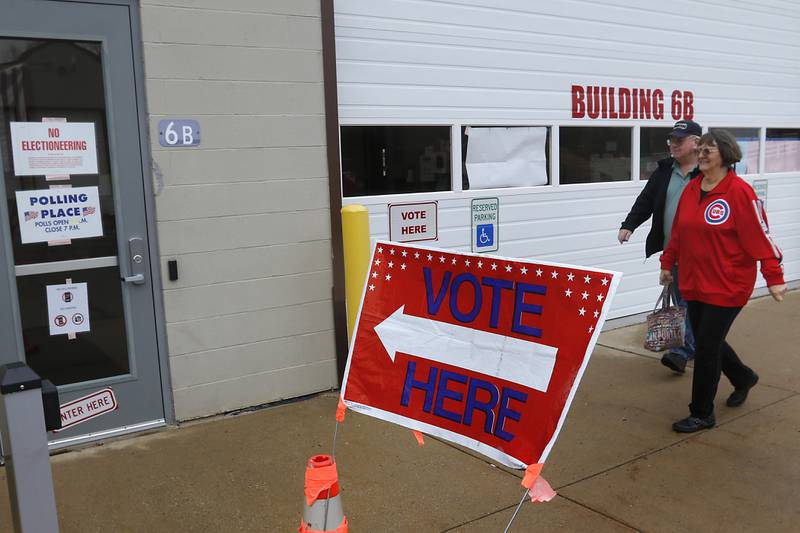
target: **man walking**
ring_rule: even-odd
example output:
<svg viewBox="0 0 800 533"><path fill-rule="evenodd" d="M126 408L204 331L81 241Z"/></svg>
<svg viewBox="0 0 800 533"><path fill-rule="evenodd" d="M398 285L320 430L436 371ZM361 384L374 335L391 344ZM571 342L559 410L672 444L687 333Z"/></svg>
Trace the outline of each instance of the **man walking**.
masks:
<svg viewBox="0 0 800 533"><path fill-rule="evenodd" d="M669 242L673 220L682 193L692 176L692 172L698 164L695 149L699 138L702 134L702 128L696 122L689 120L682 120L675 123L667 141L671 157L658 161L658 166L637 198L619 230L618 239L621 244L628 241L634 230L652 216L653 218L651 229L646 239L645 250L646 257L663 250ZM688 360L694 356L694 339L687 312L685 341L683 346L667 352L661 359L662 364L679 374L683 374ZM672 271L674 281L672 284L673 294L678 305L686 307L686 302L682 299L678 285L677 264Z"/></svg>

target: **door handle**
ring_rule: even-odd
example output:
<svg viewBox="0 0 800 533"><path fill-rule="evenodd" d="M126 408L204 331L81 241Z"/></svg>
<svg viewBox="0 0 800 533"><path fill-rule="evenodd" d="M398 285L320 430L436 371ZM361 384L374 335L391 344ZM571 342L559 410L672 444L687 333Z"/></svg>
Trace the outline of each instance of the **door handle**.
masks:
<svg viewBox="0 0 800 533"><path fill-rule="evenodd" d="M122 278L123 282L140 285L145 283L145 277L146 269L144 240L140 237L129 238L129 275Z"/></svg>
<svg viewBox="0 0 800 533"><path fill-rule="evenodd" d="M136 275L128 276L127 276L121 279L127 283L139 284L143 284L145 280L143 274L134 274Z"/></svg>

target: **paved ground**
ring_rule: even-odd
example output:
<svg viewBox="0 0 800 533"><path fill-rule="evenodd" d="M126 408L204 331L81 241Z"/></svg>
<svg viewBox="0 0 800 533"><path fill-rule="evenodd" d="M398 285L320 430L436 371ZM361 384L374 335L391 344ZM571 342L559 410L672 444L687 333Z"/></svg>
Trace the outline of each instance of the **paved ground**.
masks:
<svg viewBox="0 0 800 533"><path fill-rule="evenodd" d="M657 356L640 348L643 326L634 326L603 333L555 448L542 473L560 494L550 504L524 505L512 531L675 532L800 531L800 390L800 291L794 291L780 306L767 297L750 302L728 337L743 359L757 370L762 378L745 405L735 410L723 406L731 385L721 384L717 402L718 428L689 436L672 433L670 423L686 415L692 375L675 376L659 363ZM52 459L61 527L64 532L248 531L295 532L301 514L304 467L307 457L330 450L337 396L331 393L305 400L234 416L224 416L60 454ZM479 456L429 437L421 448L408 430L350 412L339 432L337 452L343 501L353 532L481 532L502 531L522 493L518 473L493 466ZM3 482L0 486L0 531L10 531L8 497Z"/></svg>

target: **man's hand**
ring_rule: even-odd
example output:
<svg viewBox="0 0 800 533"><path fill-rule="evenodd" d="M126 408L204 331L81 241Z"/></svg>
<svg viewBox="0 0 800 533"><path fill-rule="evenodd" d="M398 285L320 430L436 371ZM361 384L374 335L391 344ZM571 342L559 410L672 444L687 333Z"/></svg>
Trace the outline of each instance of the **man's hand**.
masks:
<svg viewBox="0 0 800 533"><path fill-rule="evenodd" d="M622 244L630 239L631 235L632 235L632 231L625 229L621 229L618 234L618 240L620 244Z"/></svg>
<svg viewBox="0 0 800 533"><path fill-rule="evenodd" d="M784 284L769 286L768 289L773 299L779 302L783 301L784 297L788 290L787 286L788 285Z"/></svg>
<svg viewBox="0 0 800 533"><path fill-rule="evenodd" d="M672 274L670 270L663 270L663 268L660 272L660 276L659 281L660 285L668 285L672 283L673 282L673 278Z"/></svg>

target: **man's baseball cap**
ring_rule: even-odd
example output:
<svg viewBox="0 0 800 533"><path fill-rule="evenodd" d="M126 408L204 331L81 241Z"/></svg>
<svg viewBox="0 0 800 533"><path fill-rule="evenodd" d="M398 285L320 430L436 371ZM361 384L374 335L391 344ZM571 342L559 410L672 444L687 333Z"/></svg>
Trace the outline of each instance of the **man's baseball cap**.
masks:
<svg viewBox="0 0 800 533"><path fill-rule="evenodd" d="M698 137L702 136L702 129L699 124L691 120L682 120L675 123L672 130L669 135L671 137L675 137L698 136Z"/></svg>

